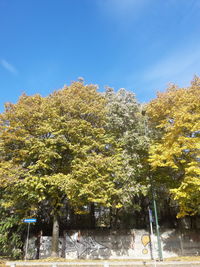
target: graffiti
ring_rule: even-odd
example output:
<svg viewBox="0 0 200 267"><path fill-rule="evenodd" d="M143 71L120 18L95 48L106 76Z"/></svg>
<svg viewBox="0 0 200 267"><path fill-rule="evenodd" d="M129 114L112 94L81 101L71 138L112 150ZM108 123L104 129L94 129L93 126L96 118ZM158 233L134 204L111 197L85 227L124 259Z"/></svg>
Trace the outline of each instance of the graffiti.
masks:
<svg viewBox="0 0 200 267"><path fill-rule="evenodd" d="M72 230L68 230L63 232L63 237L59 237L59 256L64 258L75 259L79 258L80 259L107 259L111 257L121 258L124 257L130 258L145 257L151 257L152 250L151 246L150 237L148 233L143 231L136 230L122 231L124 230L116 231L102 231L84 230L80 231ZM41 236L39 235L32 238L29 243L29 258L33 259L38 258L38 253L40 258L45 258L51 256L51 244L52 238L47 236ZM40 236L40 242L38 241Z"/></svg>
<svg viewBox="0 0 200 267"><path fill-rule="evenodd" d="M70 236L68 235L66 235L66 253L72 252L76 252L78 258L84 257L84 256L92 254L94 251L98 251L104 249L108 249L107 247L99 243L93 238L89 236L81 236L80 232L77 232Z"/></svg>
<svg viewBox="0 0 200 267"><path fill-rule="evenodd" d="M141 241L144 247L142 251L143 254L148 254L148 252L149 252L147 248L146 248L149 243L150 243L150 239L149 235L145 234L144 234L141 239Z"/></svg>

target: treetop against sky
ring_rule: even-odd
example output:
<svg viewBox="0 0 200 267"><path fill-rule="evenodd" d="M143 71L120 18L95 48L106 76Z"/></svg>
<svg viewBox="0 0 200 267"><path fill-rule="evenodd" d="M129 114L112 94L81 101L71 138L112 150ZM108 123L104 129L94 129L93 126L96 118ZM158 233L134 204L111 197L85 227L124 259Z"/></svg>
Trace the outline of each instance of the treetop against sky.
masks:
<svg viewBox="0 0 200 267"><path fill-rule="evenodd" d="M69 84L80 76L84 77L86 83L98 84L101 90L108 85L117 89L123 87L135 93L140 102L146 102L155 97L156 91L165 89L170 81L186 87L195 74L199 75L200 60L200 29L199 25L200 9L200 2L196 0L169 1L155 0L61 0L57 1L53 0L20 0L16 1L0 0L0 29L1 33L0 52L0 82L1 94L0 111L3 111L3 102L16 102L19 96L25 91L28 95L39 93L44 97L54 90L60 88L65 84Z"/></svg>

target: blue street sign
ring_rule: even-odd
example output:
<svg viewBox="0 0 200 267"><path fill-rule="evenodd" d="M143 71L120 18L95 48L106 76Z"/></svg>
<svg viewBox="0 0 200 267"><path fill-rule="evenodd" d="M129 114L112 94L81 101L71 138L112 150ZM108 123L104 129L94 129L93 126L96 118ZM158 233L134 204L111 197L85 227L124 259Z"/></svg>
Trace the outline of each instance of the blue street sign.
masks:
<svg viewBox="0 0 200 267"><path fill-rule="evenodd" d="M37 221L37 219L36 218L33 218L29 219L24 219L23 222L26 223L33 223Z"/></svg>

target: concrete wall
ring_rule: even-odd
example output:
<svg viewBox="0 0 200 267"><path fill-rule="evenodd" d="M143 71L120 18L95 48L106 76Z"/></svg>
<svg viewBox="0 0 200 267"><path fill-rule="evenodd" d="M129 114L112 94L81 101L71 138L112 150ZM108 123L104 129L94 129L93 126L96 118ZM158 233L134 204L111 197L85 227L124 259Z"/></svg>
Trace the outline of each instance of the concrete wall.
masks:
<svg viewBox="0 0 200 267"><path fill-rule="evenodd" d="M150 240L149 232L142 230L127 230L108 231L110 230L100 231L96 230L94 231L82 231L79 233L76 231L70 231L66 232L65 237L59 239L59 255L66 258L71 259L83 258L88 259L145 259L158 258L157 237L154 235L151 243ZM161 233L162 248L163 252L163 257L166 258L177 256L192 255L200 255L200 232L196 232L186 231L181 233L175 230L166 230ZM41 236L39 244L37 239L33 237L29 240L28 257L31 258L35 258L39 255L39 258L45 258L50 256L51 248L51 237Z"/></svg>

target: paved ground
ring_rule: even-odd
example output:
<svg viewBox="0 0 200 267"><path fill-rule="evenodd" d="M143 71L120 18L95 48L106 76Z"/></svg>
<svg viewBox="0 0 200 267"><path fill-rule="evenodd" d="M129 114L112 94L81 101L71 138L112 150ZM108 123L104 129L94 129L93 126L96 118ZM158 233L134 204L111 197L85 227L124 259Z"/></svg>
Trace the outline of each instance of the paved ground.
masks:
<svg viewBox="0 0 200 267"><path fill-rule="evenodd" d="M8 262L7 261L6 266L15 267L28 267L26 266L35 267L86 267L95 267L93 266L100 267L132 267L130 266L137 267L145 266L152 267L200 267L200 261L191 261L193 262L185 261L173 261L155 262L135 261L97 261L71 262L24 262L20 261L22 262Z"/></svg>

